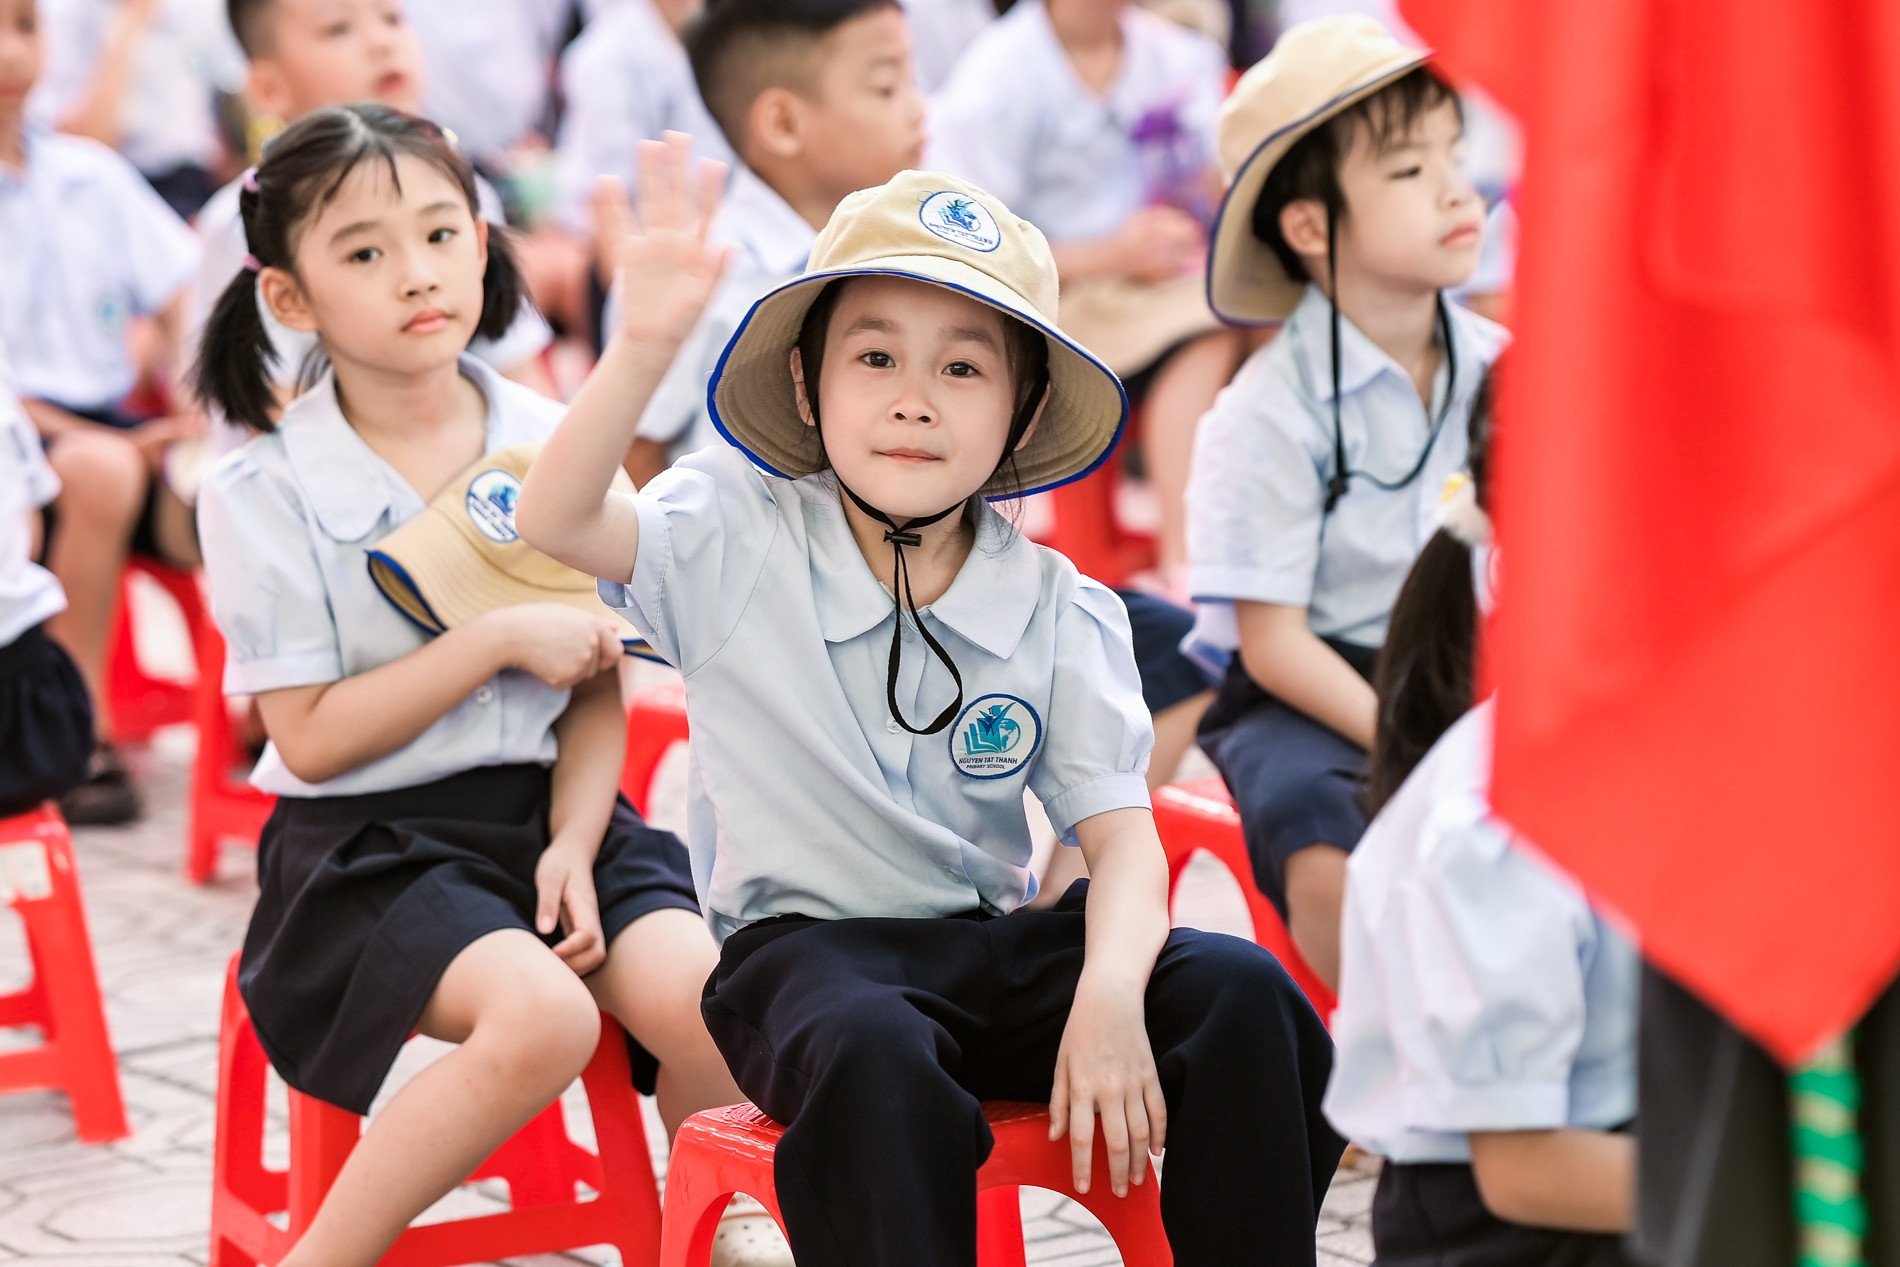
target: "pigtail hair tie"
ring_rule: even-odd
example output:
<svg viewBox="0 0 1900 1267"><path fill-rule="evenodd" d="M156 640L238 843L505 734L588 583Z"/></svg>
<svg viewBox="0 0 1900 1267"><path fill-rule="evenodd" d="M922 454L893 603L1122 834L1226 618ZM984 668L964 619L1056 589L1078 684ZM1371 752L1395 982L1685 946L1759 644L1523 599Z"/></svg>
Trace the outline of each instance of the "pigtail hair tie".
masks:
<svg viewBox="0 0 1900 1267"><path fill-rule="evenodd" d="M261 272L263 265L254 254L246 253L243 258L242 264L244 269L254 273Z"/></svg>
<svg viewBox="0 0 1900 1267"><path fill-rule="evenodd" d="M254 166L247 169L240 178L240 185L244 191L255 194L259 191L259 187L257 175L257 168Z"/></svg>

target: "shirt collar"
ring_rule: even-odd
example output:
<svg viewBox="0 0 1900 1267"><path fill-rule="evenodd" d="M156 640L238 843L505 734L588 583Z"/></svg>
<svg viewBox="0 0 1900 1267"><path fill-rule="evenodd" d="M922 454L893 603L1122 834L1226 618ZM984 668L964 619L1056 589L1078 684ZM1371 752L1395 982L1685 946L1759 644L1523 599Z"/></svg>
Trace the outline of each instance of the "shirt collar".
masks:
<svg viewBox="0 0 1900 1267"><path fill-rule="evenodd" d="M740 244L767 273L790 276L803 271L818 234L780 194L747 166L736 164L726 192L722 212L722 236Z"/></svg>
<svg viewBox="0 0 1900 1267"><path fill-rule="evenodd" d="M922 609L966 641L999 659L1012 655L1041 601L1042 575L1036 547L990 505L982 505L971 554L946 593ZM894 595L869 568L852 534L833 479L820 474L796 481L804 503L813 588L821 634L830 643L846 642L872 630L894 615Z"/></svg>
<svg viewBox="0 0 1900 1267"><path fill-rule="evenodd" d="M392 508L419 511L419 496L362 438L341 414L333 369L326 368L316 384L286 407L277 427L306 500L327 535L342 543L364 539ZM478 387L488 404L484 453L535 437L514 435L498 405L502 385L492 370L466 355L460 361L460 371Z"/></svg>
<svg viewBox="0 0 1900 1267"><path fill-rule="evenodd" d="M1320 403L1332 401L1330 333L1331 304L1317 286L1309 285L1287 324L1295 339L1307 381ZM1459 381L1454 386L1454 394L1462 399L1470 394L1509 338L1504 328L1448 299L1447 304ZM1340 384L1343 394L1355 393L1388 371L1409 382L1407 373L1350 320L1342 316L1340 327L1341 370Z"/></svg>

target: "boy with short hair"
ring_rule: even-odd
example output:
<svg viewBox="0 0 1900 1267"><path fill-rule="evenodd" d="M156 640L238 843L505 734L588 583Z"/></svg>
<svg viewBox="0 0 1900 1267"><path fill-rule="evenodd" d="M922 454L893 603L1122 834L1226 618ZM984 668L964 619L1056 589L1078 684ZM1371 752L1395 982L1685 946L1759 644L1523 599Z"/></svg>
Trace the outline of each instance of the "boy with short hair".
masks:
<svg viewBox="0 0 1900 1267"><path fill-rule="evenodd" d="M174 442L193 431L191 418L140 416L125 408L140 372L129 341L134 319L151 319L158 328L167 370L183 369L183 291L198 258L191 232L124 158L94 140L50 132L26 119L25 102L44 65L44 41L35 0L0 0L0 275L0 339L13 357L17 393L46 448L49 464L64 489L51 508L44 561L66 591L67 607L48 621L48 632L75 661L93 698L110 707L104 688L106 651L123 567L131 549L187 566L196 558L187 514L158 475ZM77 824L119 824L139 816L139 797L112 747L98 745L86 780L61 800L68 819Z"/></svg>
<svg viewBox="0 0 1900 1267"><path fill-rule="evenodd" d="M229 22L249 62L246 95L255 111L287 125L318 109L358 101L375 101L409 113L420 113L425 75L420 44L398 0L227 0ZM233 275L243 268L248 249L238 208L241 178L212 196L196 221L205 252L192 292L192 323L200 328ZM475 340L469 351L513 379L553 395L552 386L539 358L553 334L533 305L525 302L516 320L498 340ZM282 326L265 310L264 318L277 352L276 368L286 387L295 382L316 342ZM500 200L491 186L477 178L485 218L499 227L504 221ZM219 438L228 444L242 442L234 427Z"/></svg>
<svg viewBox="0 0 1900 1267"><path fill-rule="evenodd" d="M1500 327L1445 300L1475 269L1483 242L1484 207L1462 169L1462 117L1456 94L1426 67L1428 53L1396 42L1375 19L1351 15L1314 20L1286 33L1271 54L1244 76L1221 114L1220 154L1231 183L1214 229L1207 290L1213 308L1231 323L1285 324L1278 337L1250 358L1200 426L1190 485L1190 586L1200 608L1192 642L1232 659L1224 688L1202 724L1201 742L1235 796L1260 887L1286 916L1295 943L1322 978L1335 985L1347 856L1366 826L1359 794L1379 707L1369 680L1400 585L1434 527L1441 488L1465 464L1468 415L1480 383L1507 339Z"/></svg>
<svg viewBox="0 0 1900 1267"><path fill-rule="evenodd" d="M644 413L627 468L642 483L680 455L718 439L706 409L706 387L721 351L754 300L801 272L814 240L844 195L883 183L920 160L924 139L924 101L915 83L910 39L903 10L895 0L715 0L686 30L685 43L700 94L739 161L711 233L738 248L706 313L675 359ZM625 236L603 223L601 237L614 242ZM610 214L624 215L624 192Z"/></svg>

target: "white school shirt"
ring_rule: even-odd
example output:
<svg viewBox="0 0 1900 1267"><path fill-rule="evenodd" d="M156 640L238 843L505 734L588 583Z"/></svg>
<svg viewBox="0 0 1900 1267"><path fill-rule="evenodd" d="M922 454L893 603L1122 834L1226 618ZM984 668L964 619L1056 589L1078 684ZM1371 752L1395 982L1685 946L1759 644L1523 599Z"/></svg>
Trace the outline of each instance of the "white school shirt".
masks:
<svg viewBox="0 0 1900 1267"><path fill-rule="evenodd" d="M791 480L762 475L737 448L717 444L687 457L635 495L640 540L630 584L601 581L601 597L647 631L656 651L683 672L693 743L687 838L695 885L716 940L755 920L796 912L815 917L940 917L976 909L1007 914L1035 891L1024 787L1037 795L1059 835L1104 811L1149 805L1144 773L1153 739L1121 601L1058 554L1020 536L992 507L981 510L974 547L952 586L921 617L963 674L963 708L944 732L913 737L891 718L885 693L894 601L860 554L829 474ZM955 695L948 673L914 631L904 635L896 696L912 722L933 718Z"/></svg>
<svg viewBox="0 0 1900 1267"><path fill-rule="evenodd" d="M198 263L198 243L185 224L122 156L95 141L29 127L24 134L25 168L0 168L0 338L14 363L18 395L82 410L116 406L135 384L138 371L126 342L130 319L156 313L185 286Z"/></svg>
<svg viewBox="0 0 1900 1267"><path fill-rule="evenodd" d="M624 0L592 21L562 55L560 65L565 107L557 142L557 212L569 229L591 235L594 227L589 203L600 175L615 175L633 192L637 183L637 147L642 139L659 139L667 129L693 136L695 153L733 165L731 148L702 101L684 47L651 0Z"/></svg>
<svg viewBox="0 0 1900 1267"><path fill-rule="evenodd" d="M314 388L287 406L277 428L220 459L205 476L198 499L198 522L214 617L227 645L225 693L245 695L336 681L373 669L421 648L430 637L381 594L368 570L367 552L426 507L423 498L354 432L340 409L333 372L326 370ZM482 766L553 762L557 748L552 726L568 704L569 692L548 687L528 673L510 669L492 677L405 747L329 781L308 784L288 770L273 744L267 747L250 780L267 793L303 797L363 794L413 786ZM473 357L463 357L460 368L488 400L485 452L545 439L553 432L565 407L502 377Z"/></svg>
<svg viewBox="0 0 1900 1267"><path fill-rule="evenodd" d="M215 193L201 210L195 222L204 246L201 261L193 276L189 310L194 333L191 343L196 346L220 296L243 266L248 246L239 208L241 181L233 181ZM517 316L496 340L478 337L470 343L469 353L504 373L536 356L553 341L552 329L525 294ZM287 328L273 316L259 291L255 299L276 353L274 372L280 382L296 383L310 354L318 348L316 335ZM478 210L497 232L504 223L499 195L479 174L476 178ZM251 433L219 417L212 424L212 443L216 452L226 452L242 444Z"/></svg>
<svg viewBox="0 0 1900 1267"><path fill-rule="evenodd" d="M1396 491L1381 490L1364 473L1395 483L1417 463L1446 392L1447 369L1441 363L1429 416L1410 376L1349 320L1341 319L1341 425L1352 482L1330 516L1322 513L1334 464L1329 302L1311 285L1278 336L1251 356L1199 424L1188 489L1189 585L1198 613L1187 647L1220 659L1237 649L1236 599L1307 607L1313 633L1366 647L1382 645L1389 613L1413 561L1434 531L1443 486L1467 461L1469 408L1484 375L1509 338L1503 328L1454 304L1448 306L1456 368L1449 408L1420 476Z"/></svg>
<svg viewBox="0 0 1900 1267"><path fill-rule="evenodd" d="M918 82L926 93L933 93L948 80L959 58L982 30L996 20L997 14L992 0L902 0L910 33Z"/></svg>
<svg viewBox="0 0 1900 1267"><path fill-rule="evenodd" d="M1137 7L1123 11L1124 54L1117 78L1104 95L1098 95L1082 81L1058 40L1041 0L1023 0L977 36L931 103L932 165L977 183L1057 242L1106 237L1146 204L1179 200L1202 217L1208 216L1218 113L1229 69L1224 51L1210 40Z"/></svg>
<svg viewBox="0 0 1900 1267"><path fill-rule="evenodd" d="M552 91L555 56L574 7L561 0L407 0L403 6L423 50L426 71L423 114L455 132L464 152L498 172L506 169L512 147L543 126Z"/></svg>
<svg viewBox="0 0 1900 1267"><path fill-rule="evenodd" d="M731 336L759 298L802 274L818 233L765 181L742 165L735 168L724 200L709 231L713 240L735 243L738 248L705 312L669 366L640 420L638 435L669 446L676 457L724 440L714 428L707 403L708 383ZM617 328L619 297L617 288L605 319L609 330Z"/></svg>
<svg viewBox="0 0 1900 1267"><path fill-rule="evenodd" d="M1341 982L1331 1031L1337 1051L1323 1109L1337 1131L1396 1163L1469 1162L1468 1132L1619 1127L1635 1116L1639 957L1630 943L1597 913L1574 883L1524 846L1492 814L1488 801L1493 708L1485 703L1463 717L1439 740L1368 828L1351 857L1342 928Z"/></svg>
<svg viewBox="0 0 1900 1267"><path fill-rule="evenodd" d="M60 483L46 461L38 434L11 387L11 372L4 353L0 349L0 647L10 646L24 633L61 612L67 604L59 580L32 560L31 518L36 511L50 504L59 493Z"/></svg>
<svg viewBox="0 0 1900 1267"><path fill-rule="evenodd" d="M184 166L214 168L225 152L217 117L217 95L242 92L247 65L228 23L225 0L162 0L134 58L121 110L122 138L117 148L139 170L156 176ZM73 106L89 84L119 0L47 0L42 5L48 68L29 101L35 118L49 125Z"/></svg>

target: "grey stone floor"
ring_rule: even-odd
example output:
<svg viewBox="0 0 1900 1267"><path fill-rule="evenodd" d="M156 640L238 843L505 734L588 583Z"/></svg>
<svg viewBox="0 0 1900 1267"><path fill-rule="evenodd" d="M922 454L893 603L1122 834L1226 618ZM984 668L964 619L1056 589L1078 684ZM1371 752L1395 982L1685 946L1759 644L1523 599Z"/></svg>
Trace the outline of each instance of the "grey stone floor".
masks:
<svg viewBox="0 0 1900 1267"><path fill-rule="evenodd" d="M63 1096L31 1093L0 1096L0 1265L45 1264L49 1267L176 1267L206 1261L219 999L226 961L238 946L253 898L252 856L243 847L227 847L217 882L199 889L183 881L183 791L193 742L189 730L172 730L131 756L151 803L147 818L133 829L84 829L75 835L87 909L134 1134L116 1144L87 1146L75 1141ZM1031 1263L1053 1267L1101 1267L1121 1261L1103 1231L1078 1207L1048 1192L1023 1193ZM1368 1215L1372 1171L1345 1170L1333 1185L1321 1224L1322 1267L1371 1262ZM1210 865L1209 873L1190 872L1176 916L1201 926L1245 933L1245 916L1226 878ZM0 993L25 977L24 956L16 917L0 909ZM453 1194L429 1218L499 1204L500 1194L477 1188ZM683 775L677 767L664 773L656 817L670 826L668 808L682 804ZM391 1082L398 1084L433 1054L419 1041L409 1047ZM612 1263L613 1254L582 1252L544 1261ZM29 1042L30 1032L0 1030L0 1048ZM649 1138L663 1139L649 1103Z"/></svg>

